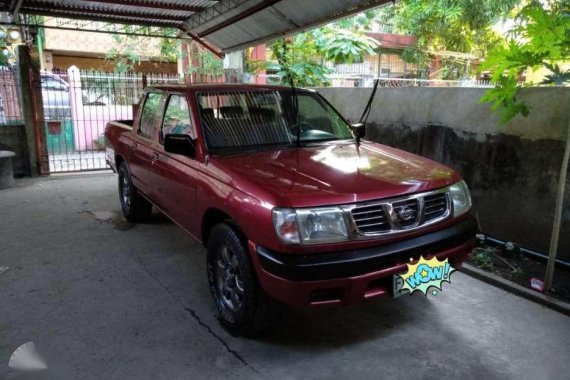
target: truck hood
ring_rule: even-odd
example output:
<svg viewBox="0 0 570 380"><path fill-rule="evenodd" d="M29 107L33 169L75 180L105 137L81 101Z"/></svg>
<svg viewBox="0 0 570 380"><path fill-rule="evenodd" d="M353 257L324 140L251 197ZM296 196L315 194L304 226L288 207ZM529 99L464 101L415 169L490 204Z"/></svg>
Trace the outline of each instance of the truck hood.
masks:
<svg viewBox="0 0 570 380"><path fill-rule="evenodd" d="M212 158L211 162L226 174L225 178L232 178L233 185L254 197L263 198L262 192L272 193L277 201L274 206L289 207L302 207L350 203L397 196L439 188L456 182L461 178L451 169L431 160L393 148L373 143L363 142L358 146L353 143L336 143L236 156Z"/></svg>

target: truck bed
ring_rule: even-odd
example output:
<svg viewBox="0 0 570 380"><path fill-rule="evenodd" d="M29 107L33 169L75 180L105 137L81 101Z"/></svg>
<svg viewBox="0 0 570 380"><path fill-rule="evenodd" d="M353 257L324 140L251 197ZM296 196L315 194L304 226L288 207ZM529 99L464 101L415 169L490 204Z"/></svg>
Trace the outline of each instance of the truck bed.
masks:
<svg viewBox="0 0 570 380"><path fill-rule="evenodd" d="M132 119L130 120L121 120L111 121L106 125L112 125L123 128L128 130L132 130L134 121Z"/></svg>

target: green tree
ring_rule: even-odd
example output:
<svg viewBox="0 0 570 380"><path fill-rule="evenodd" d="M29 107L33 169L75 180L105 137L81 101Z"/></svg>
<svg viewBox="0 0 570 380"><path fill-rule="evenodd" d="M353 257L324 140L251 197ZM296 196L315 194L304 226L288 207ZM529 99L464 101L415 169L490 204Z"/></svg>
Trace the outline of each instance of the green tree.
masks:
<svg viewBox="0 0 570 380"><path fill-rule="evenodd" d="M299 86L315 86L326 85L328 81L326 77L330 70L322 64L322 58L315 41L311 34L307 33L300 33L290 39L279 39L269 46L273 57L276 61L270 61L265 64L265 69L273 71L281 78L282 83L286 84L293 83Z"/></svg>
<svg viewBox="0 0 570 380"><path fill-rule="evenodd" d="M188 73L191 74L195 73L199 75L207 75L215 77L220 77L224 75L223 60L219 58L209 51L201 48L197 48L196 51L197 58L199 62L199 66L192 66L188 67Z"/></svg>
<svg viewBox="0 0 570 380"><path fill-rule="evenodd" d="M333 25L338 28L343 29L363 32L375 29L379 29L386 33L390 33L394 32L393 24L394 10L394 6L383 6L360 13L352 17L344 18L334 22Z"/></svg>
<svg viewBox="0 0 570 380"><path fill-rule="evenodd" d="M404 59L416 63L427 63L430 55L439 51L449 51L465 53L478 57L482 57L502 39L492 28L497 21L508 16L510 11L522 1L519 0L402 0L396 3L391 12L386 11L377 17L391 17L393 29L397 33L413 35L417 38L417 46L406 48ZM445 62L444 79L452 79L458 73L462 73L461 67L465 66L466 59L458 58L447 58Z"/></svg>

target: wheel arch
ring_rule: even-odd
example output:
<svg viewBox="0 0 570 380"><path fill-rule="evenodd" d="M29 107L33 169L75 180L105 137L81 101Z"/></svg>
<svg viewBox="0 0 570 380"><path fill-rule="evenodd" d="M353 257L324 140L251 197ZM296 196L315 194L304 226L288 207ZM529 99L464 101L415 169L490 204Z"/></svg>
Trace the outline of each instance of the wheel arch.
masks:
<svg viewBox="0 0 570 380"><path fill-rule="evenodd" d="M126 163L126 161L124 157L122 155L118 154L115 157L115 165L118 171L119 166L123 163ZM128 164L127 165L128 167Z"/></svg>
<svg viewBox="0 0 570 380"><path fill-rule="evenodd" d="M235 229L243 243L246 244L247 240L243 231L237 223L235 219L233 218L227 213L217 208L208 208L202 217L200 237L203 245L207 246L210 233L215 226L220 223L227 223Z"/></svg>

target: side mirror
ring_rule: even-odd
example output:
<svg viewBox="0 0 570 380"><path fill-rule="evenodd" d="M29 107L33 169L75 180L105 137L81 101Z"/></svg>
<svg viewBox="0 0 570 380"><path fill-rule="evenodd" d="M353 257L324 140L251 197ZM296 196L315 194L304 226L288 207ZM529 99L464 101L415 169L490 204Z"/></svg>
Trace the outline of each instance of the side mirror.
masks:
<svg viewBox="0 0 570 380"><path fill-rule="evenodd" d="M166 134L164 137L164 149L166 152L183 155L191 158L195 157L196 151L194 142L190 136L186 134Z"/></svg>
<svg viewBox="0 0 570 380"><path fill-rule="evenodd" d="M355 123L357 124L352 124L351 127L352 130L356 136L357 142L361 141L359 140L365 137L366 133L366 127L365 123Z"/></svg>

